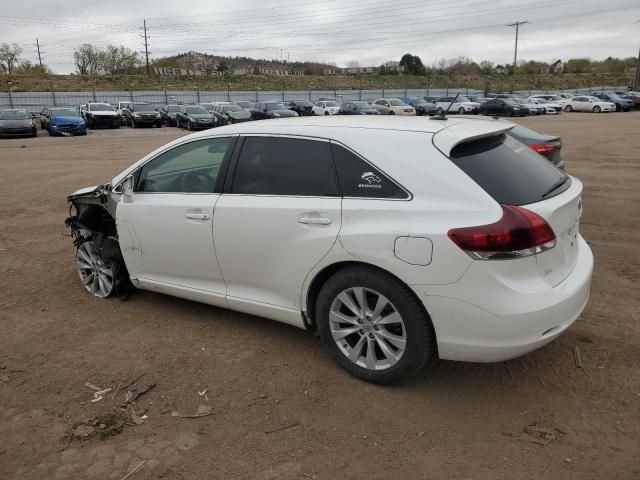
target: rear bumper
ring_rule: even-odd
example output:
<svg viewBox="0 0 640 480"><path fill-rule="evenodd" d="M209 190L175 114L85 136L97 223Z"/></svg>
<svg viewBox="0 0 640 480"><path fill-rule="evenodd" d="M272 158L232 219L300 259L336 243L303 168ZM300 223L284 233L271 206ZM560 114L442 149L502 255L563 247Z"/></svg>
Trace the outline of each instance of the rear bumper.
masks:
<svg viewBox="0 0 640 480"><path fill-rule="evenodd" d="M513 284L487 274L472 264L468 272L456 284L437 286L411 286L424 303L432 319L436 333L440 358L452 360L476 362L493 362L511 359L532 351L552 341L564 332L580 315L587 304L594 262L592 252L583 238L579 237L579 252L574 270L557 286L551 287L542 280L530 284L526 282L519 283L518 278Z"/></svg>

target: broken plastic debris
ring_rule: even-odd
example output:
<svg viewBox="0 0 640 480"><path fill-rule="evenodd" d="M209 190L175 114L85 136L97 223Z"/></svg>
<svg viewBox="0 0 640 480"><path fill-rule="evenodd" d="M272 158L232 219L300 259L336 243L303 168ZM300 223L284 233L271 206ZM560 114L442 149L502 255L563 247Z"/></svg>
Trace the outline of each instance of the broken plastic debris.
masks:
<svg viewBox="0 0 640 480"><path fill-rule="evenodd" d="M171 414L172 417L189 418L197 418L206 416L214 414L211 411L211 406L205 405L200 405L198 408L196 413L190 414L186 414L176 411L172 411Z"/></svg>
<svg viewBox="0 0 640 480"><path fill-rule="evenodd" d="M99 401L103 399L105 394L111 391L113 389L111 388L100 390L93 393L94 399L90 402L94 403Z"/></svg>

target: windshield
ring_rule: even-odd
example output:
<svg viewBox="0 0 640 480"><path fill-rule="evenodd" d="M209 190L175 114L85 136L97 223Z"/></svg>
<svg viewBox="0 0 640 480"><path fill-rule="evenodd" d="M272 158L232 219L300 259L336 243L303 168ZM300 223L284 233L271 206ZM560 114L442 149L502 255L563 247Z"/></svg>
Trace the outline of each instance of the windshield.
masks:
<svg viewBox="0 0 640 480"><path fill-rule="evenodd" d="M265 105L267 110L285 110L288 108L282 103L278 103L272 102L274 103L266 103Z"/></svg>
<svg viewBox="0 0 640 480"><path fill-rule="evenodd" d="M103 103L97 103L95 104L89 104L89 107L88 107L90 111L113 111L113 107L109 104Z"/></svg>
<svg viewBox="0 0 640 480"><path fill-rule="evenodd" d="M326 101L325 104L328 107L338 107L341 105L338 102L334 101Z"/></svg>
<svg viewBox="0 0 640 480"><path fill-rule="evenodd" d="M60 108L58 109L52 109L51 112L50 116L53 117L79 117L79 113L74 109L70 108Z"/></svg>
<svg viewBox="0 0 640 480"><path fill-rule="evenodd" d="M363 101L354 101L353 104L360 108L363 108L372 109L371 105L367 102Z"/></svg>
<svg viewBox="0 0 640 480"><path fill-rule="evenodd" d="M180 109L181 108L177 105L170 105L166 107L166 111L171 113L178 112Z"/></svg>
<svg viewBox="0 0 640 480"><path fill-rule="evenodd" d="M204 107L200 106L189 106L191 107L186 107L186 113L190 115L193 114L208 114L208 112Z"/></svg>
<svg viewBox="0 0 640 480"><path fill-rule="evenodd" d="M465 96L458 96L456 102L456 103L465 102L470 102L471 100Z"/></svg>
<svg viewBox="0 0 640 480"><path fill-rule="evenodd" d="M252 104L252 102L246 101L240 101L236 102L237 105L243 108L251 108Z"/></svg>
<svg viewBox="0 0 640 480"><path fill-rule="evenodd" d="M143 102L135 102L133 105L133 110L136 111L153 110L153 108L149 103Z"/></svg>
<svg viewBox="0 0 640 480"><path fill-rule="evenodd" d="M587 96L588 99L594 102L600 102L607 101L594 96Z"/></svg>
<svg viewBox="0 0 640 480"><path fill-rule="evenodd" d="M506 98L502 100L509 105L513 105L517 106L519 103L515 100L511 98Z"/></svg>
<svg viewBox="0 0 640 480"><path fill-rule="evenodd" d="M22 120L31 119L31 115L27 111L21 110L7 110L3 111L0 111L0 120Z"/></svg>
<svg viewBox="0 0 640 480"><path fill-rule="evenodd" d="M398 99L389 99L388 101L391 106L403 106L407 104Z"/></svg>
<svg viewBox="0 0 640 480"><path fill-rule="evenodd" d="M228 112L240 111L244 110L240 107L236 105L229 105L227 106L223 106L222 109L223 112Z"/></svg>
<svg viewBox="0 0 640 480"><path fill-rule="evenodd" d="M119 102L118 104L118 108L121 109L125 108L127 107L129 102Z"/></svg>

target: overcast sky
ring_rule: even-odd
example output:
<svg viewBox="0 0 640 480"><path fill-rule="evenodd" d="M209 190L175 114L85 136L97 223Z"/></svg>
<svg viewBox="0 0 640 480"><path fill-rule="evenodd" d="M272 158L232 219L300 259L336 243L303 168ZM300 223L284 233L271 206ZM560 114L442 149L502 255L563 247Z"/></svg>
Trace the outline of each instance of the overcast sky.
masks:
<svg viewBox="0 0 640 480"><path fill-rule="evenodd" d="M477 61L488 60L498 63L512 63L515 29L506 25L517 20L530 22L520 27L519 59L551 61L573 57L605 58L609 56L628 57L637 55L640 43L640 0L339 0L233 0L122 0L42 1L3 1L0 13L0 42L19 43L24 49L24 58L36 61L35 42L39 37L45 63L57 73L73 72L73 49L85 41L103 47L111 43L143 51L140 35L143 18L148 21L151 58L193 50L214 54L273 59L281 56L290 60L334 62L341 67L354 60L363 66L379 64L408 52L419 55L425 64L431 64L439 58L466 55Z"/></svg>

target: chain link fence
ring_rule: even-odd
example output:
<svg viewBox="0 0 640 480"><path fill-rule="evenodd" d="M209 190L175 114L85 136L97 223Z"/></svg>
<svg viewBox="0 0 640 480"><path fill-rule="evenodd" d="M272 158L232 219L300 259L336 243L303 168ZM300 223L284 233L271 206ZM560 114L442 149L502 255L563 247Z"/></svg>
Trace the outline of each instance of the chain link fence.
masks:
<svg viewBox="0 0 640 480"><path fill-rule="evenodd" d="M401 89L375 89L325 90L235 91L231 90L215 91L196 90L188 91L165 90L157 91L102 91L68 92L47 91L37 92L0 92L0 108L24 108L33 113L39 113L44 107L63 106L76 106L90 102L105 102L115 105L121 101L145 101L157 106L168 104L188 104L221 101L281 101L302 100L316 101L324 97L346 100L359 100L370 101L380 98L411 96L444 97L459 95L484 95L484 90L451 87L451 88ZM588 88L557 90L522 90L513 92L526 96L558 92L559 91L580 94L587 94L600 91L626 90L626 86L602 86Z"/></svg>

